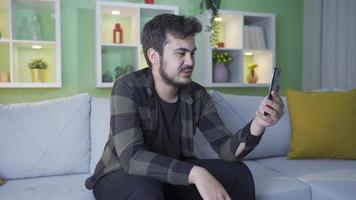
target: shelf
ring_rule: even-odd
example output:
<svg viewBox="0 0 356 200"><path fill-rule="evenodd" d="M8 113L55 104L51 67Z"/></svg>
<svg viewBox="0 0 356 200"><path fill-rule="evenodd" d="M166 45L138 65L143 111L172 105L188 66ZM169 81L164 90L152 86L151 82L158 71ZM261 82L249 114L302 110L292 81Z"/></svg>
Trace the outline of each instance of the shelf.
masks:
<svg viewBox="0 0 356 200"><path fill-rule="evenodd" d="M114 47L112 48L117 47L137 47L140 45L134 44L118 44L114 43L116 44L112 43L104 43L100 46L105 47Z"/></svg>
<svg viewBox="0 0 356 200"><path fill-rule="evenodd" d="M5 22L0 24L0 31L4 33L0 39L0 66L0 74L5 72L9 82L0 82L0 88L54 88L61 87L61 69L60 14L60 0L11 0L0 3L0 22ZM33 59L41 59L48 64L47 70L36 70L40 73L34 73L35 70L31 70L28 65ZM34 79L35 75L41 79ZM2 29L6 29L4 32Z"/></svg>
<svg viewBox="0 0 356 200"><path fill-rule="evenodd" d="M96 67L97 87L103 88L108 87L112 87L112 84L118 76L124 73L140 69L147 66L142 52L142 48L140 42L140 35L144 24L158 14L169 13L173 13L178 14L178 8L174 6L150 5L145 4L102 1L96 1ZM121 30L114 33L113 30L118 22L119 22ZM122 42L120 42L120 32L122 32ZM116 42L114 42L114 34L116 38ZM112 14L114 10L116 13Z"/></svg>
<svg viewBox="0 0 356 200"><path fill-rule="evenodd" d="M136 8L124 7L120 7L111 5L109 6L101 6L101 28L100 26L101 33L101 39L103 43L114 43L113 38L113 30L116 24L118 23L123 31L123 40L122 38L124 44L139 44L138 28L139 30L138 23L138 9ZM121 13L117 15L113 15L111 11L117 11ZM117 36L117 43L121 39Z"/></svg>
<svg viewBox="0 0 356 200"><path fill-rule="evenodd" d="M12 20L13 38L21 40L34 40L55 41L56 30L55 19L55 6L54 1L38 1L12 0Z"/></svg>
<svg viewBox="0 0 356 200"><path fill-rule="evenodd" d="M10 62L9 57L10 59L9 53L10 53L9 49L9 45L5 43L0 43L0 83L9 82L10 82Z"/></svg>
<svg viewBox="0 0 356 200"><path fill-rule="evenodd" d="M29 63L34 59L42 59L48 63L48 69L44 70L45 76L43 83L52 83L56 82L56 67L55 46L49 46L45 48L38 49L34 49L30 46L26 46L29 44L21 44L18 46L14 44L13 55L13 81L20 83L33 83L31 76L31 71L28 67L28 63Z"/></svg>
<svg viewBox="0 0 356 200"><path fill-rule="evenodd" d="M4 0L0 1L0 41L4 40L4 38L7 38L8 41L9 35L9 17L8 6L9 8L8 2L7 0Z"/></svg>
<svg viewBox="0 0 356 200"><path fill-rule="evenodd" d="M105 83L112 82L121 75L125 73L133 71L138 69L138 65L136 55L138 55L137 50L137 48L133 47L126 47L118 48L110 46L104 46L106 47L102 47L102 61L101 66L102 66L101 70L102 82Z"/></svg>
<svg viewBox="0 0 356 200"><path fill-rule="evenodd" d="M241 31L240 32L240 27L242 27L243 23L243 16L238 15L231 13L233 12L225 11L221 11L220 17L221 15L222 20L219 24L219 42L224 42L226 48L237 48L241 49L243 45L242 44L242 39L243 35Z"/></svg>
<svg viewBox="0 0 356 200"><path fill-rule="evenodd" d="M231 55L232 59L231 63L230 63L226 65L229 72L228 75L228 82L231 83L239 83L243 82L243 73L241 73L243 70L242 66L243 58L243 52L240 48L240 50L235 50L220 48L218 49L212 49L213 53L216 52L224 53L225 52ZM212 77L211 81L212 83L216 84L219 82L214 81L214 73L215 67L212 67L211 76Z"/></svg>
<svg viewBox="0 0 356 200"><path fill-rule="evenodd" d="M1 83L0 81L0 87L3 88L57 88L61 87L61 84L59 83Z"/></svg>
<svg viewBox="0 0 356 200"><path fill-rule="evenodd" d="M226 10L220 10L220 16L223 20L218 23L218 30L219 34L218 41L224 45L218 48L213 48L210 44L210 32L203 31L197 37L197 46L201 48L197 51L195 72L192 79L207 87L268 87L270 80L272 69L275 65L275 15L266 13L256 13ZM226 52L231 56L232 60L227 66L227 74L220 67L216 71L215 63L212 57L215 52ZM247 68L251 64L257 64L253 74L257 74L258 79L256 83L248 83L247 76L252 72ZM210 24L210 13L204 12L199 18L205 28ZM247 31L246 27L252 29Z"/></svg>
<svg viewBox="0 0 356 200"><path fill-rule="evenodd" d="M244 64L243 62L244 68L244 78L243 83L248 83L246 78L247 76L248 71L247 66L252 63L254 63L258 65L259 66L255 69L257 76L258 74L258 82L256 83L269 83L271 80L272 69L274 65L272 65L273 61L273 52L269 50L262 51L260 50L245 50L244 53L252 53L252 55L244 55Z"/></svg>
<svg viewBox="0 0 356 200"><path fill-rule="evenodd" d="M7 38L1 38L0 40L0 44L4 44L9 43L10 40Z"/></svg>

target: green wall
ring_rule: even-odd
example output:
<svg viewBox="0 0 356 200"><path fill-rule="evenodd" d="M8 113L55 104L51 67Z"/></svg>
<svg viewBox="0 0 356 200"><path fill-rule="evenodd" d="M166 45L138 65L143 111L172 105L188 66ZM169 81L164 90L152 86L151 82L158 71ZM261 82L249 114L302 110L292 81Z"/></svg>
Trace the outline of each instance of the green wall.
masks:
<svg viewBox="0 0 356 200"><path fill-rule="evenodd" d="M62 68L62 88L48 89L38 89L0 88L0 103L27 102L62 97L85 92L97 97L109 97L111 90L108 88L95 88L95 0L61 0L61 4ZM303 6L303 0L222 0L221 9L234 9L243 11L276 13L276 52L277 64L283 68L281 83L282 91L288 88L301 89L302 60ZM178 1L168 0L155 0L155 4L177 5L181 14L190 15L198 15L200 11L200 4L201 0L182 0ZM222 92L235 94L256 95L265 95L268 88L213 88ZM142 3L144 0L117 0L117 2L127 2Z"/></svg>

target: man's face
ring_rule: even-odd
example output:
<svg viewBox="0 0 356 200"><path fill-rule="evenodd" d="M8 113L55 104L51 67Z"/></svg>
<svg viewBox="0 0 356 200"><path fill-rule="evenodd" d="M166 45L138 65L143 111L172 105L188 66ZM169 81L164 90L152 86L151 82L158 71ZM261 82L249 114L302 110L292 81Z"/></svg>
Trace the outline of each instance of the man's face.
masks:
<svg viewBox="0 0 356 200"><path fill-rule="evenodd" d="M167 42L163 50L163 54L160 60L159 73L163 81L167 84L178 87L187 84L191 82L191 77L193 72L194 62L194 54L196 49L195 45L194 36L188 36L184 39L174 38L171 34L167 34Z"/></svg>

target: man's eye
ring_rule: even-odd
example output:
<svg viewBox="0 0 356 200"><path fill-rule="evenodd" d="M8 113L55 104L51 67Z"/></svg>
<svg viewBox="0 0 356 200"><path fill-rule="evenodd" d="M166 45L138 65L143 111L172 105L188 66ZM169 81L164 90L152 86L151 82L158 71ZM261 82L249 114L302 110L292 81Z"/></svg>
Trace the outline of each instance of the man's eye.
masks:
<svg viewBox="0 0 356 200"><path fill-rule="evenodd" d="M183 57L185 56L185 53L183 52L181 53L176 53L178 56Z"/></svg>

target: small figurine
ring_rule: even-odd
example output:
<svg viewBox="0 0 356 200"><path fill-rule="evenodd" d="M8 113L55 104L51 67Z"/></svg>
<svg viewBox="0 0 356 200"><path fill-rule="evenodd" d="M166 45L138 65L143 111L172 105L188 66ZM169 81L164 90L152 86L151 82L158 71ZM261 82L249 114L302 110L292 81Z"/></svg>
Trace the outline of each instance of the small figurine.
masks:
<svg viewBox="0 0 356 200"><path fill-rule="evenodd" d="M121 27L120 23L116 23L114 28L113 31L113 43L117 43L116 34L118 31L119 35L119 43L123 43L123 31Z"/></svg>
<svg viewBox="0 0 356 200"><path fill-rule="evenodd" d="M40 23L39 23L37 15L34 15L33 19L30 25L30 30L32 35L32 39L35 40L41 40L41 30Z"/></svg>

